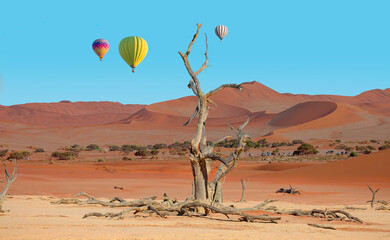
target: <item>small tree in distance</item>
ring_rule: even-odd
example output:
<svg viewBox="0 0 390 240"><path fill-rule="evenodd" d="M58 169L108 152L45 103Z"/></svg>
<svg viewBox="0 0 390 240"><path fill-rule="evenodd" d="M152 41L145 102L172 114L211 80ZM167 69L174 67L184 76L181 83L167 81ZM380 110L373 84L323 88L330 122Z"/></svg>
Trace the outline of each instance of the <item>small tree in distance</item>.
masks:
<svg viewBox="0 0 390 240"><path fill-rule="evenodd" d="M303 154L307 155L310 154L317 154L318 152L318 151L313 145L306 143L302 144L296 149L299 151Z"/></svg>

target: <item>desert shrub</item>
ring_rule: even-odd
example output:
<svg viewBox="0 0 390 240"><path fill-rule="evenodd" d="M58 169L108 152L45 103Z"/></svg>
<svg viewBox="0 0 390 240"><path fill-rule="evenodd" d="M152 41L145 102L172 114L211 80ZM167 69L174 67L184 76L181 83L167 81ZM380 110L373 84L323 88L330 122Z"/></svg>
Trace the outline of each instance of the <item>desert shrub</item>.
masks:
<svg viewBox="0 0 390 240"><path fill-rule="evenodd" d="M36 148L34 152L37 153L44 152L46 151L42 148L37 148L37 150Z"/></svg>
<svg viewBox="0 0 390 240"><path fill-rule="evenodd" d="M349 146L344 149L345 150L349 152L353 150L353 149L354 148Z"/></svg>
<svg viewBox="0 0 390 240"><path fill-rule="evenodd" d="M256 142L250 141L252 140L247 140L246 143L246 147L249 148L258 148L259 146L260 145Z"/></svg>
<svg viewBox="0 0 390 240"><path fill-rule="evenodd" d="M390 145L388 144L384 145L383 145L378 148L378 150L382 151L383 150L389 149L390 147Z"/></svg>
<svg viewBox="0 0 390 240"><path fill-rule="evenodd" d="M145 157L150 155L150 151L146 150L137 150L139 151L135 152L135 156L140 156L141 158L145 158Z"/></svg>
<svg viewBox="0 0 390 240"><path fill-rule="evenodd" d="M363 151L363 154L368 154L372 153L372 151L367 149Z"/></svg>
<svg viewBox="0 0 390 240"><path fill-rule="evenodd" d="M182 143L178 142L176 142L172 144L168 145L169 150L170 149L174 148L175 149L186 149L190 148L191 144L189 141L186 141Z"/></svg>
<svg viewBox="0 0 390 240"><path fill-rule="evenodd" d="M116 145L110 145L109 147L109 151L121 151L121 147L120 147Z"/></svg>
<svg viewBox="0 0 390 240"><path fill-rule="evenodd" d="M276 155L280 152L278 147L277 149L276 147L276 149L272 151L272 155Z"/></svg>
<svg viewBox="0 0 390 240"><path fill-rule="evenodd" d="M124 156L122 159L124 161L129 161L133 160L133 158Z"/></svg>
<svg viewBox="0 0 390 240"><path fill-rule="evenodd" d="M51 154L51 157L56 158L59 160L69 160L77 158L78 154L77 152L72 151L60 152L56 151Z"/></svg>
<svg viewBox="0 0 390 240"><path fill-rule="evenodd" d="M374 146L368 145L366 146L368 150L376 150L376 148Z"/></svg>
<svg viewBox="0 0 390 240"><path fill-rule="evenodd" d="M259 145L259 147L269 147L270 145L269 141L268 143L266 139L261 139L258 141L257 142Z"/></svg>
<svg viewBox="0 0 390 240"><path fill-rule="evenodd" d="M335 142L337 143L341 143L341 140L340 139L336 139Z"/></svg>
<svg viewBox="0 0 390 240"><path fill-rule="evenodd" d="M18 160L23 159L29 156L31 153L27 151L14 151L16 152L12 152L9 156L8 159L14 159Z"/></svg>
<svg viewBox="0 0 390 240"><path fill-rule="evenodd" d="M225 139L225 140L220 142L215 145L217 147L233 148L236 148L238 145L238 140L236 139Z"/></svg>
<svg viewBox="0 0 390 240"><path fill-rule="evenodd" d="M306 143L302 144L296 149L299 151L303 154L307 155L308 154L317 154L318 152L318 151L313 145Z"/></svg>
<svg viewBox="0 0 390 240"><path fill-rule="evenodd" d="M170 149L169 152L170 155L174 155L183 156L187 153L187 149L183 149L183 148L181 149Z"/></svg>
<svg viewBox="0 0 390 240"><path fill-rule="evenodd" d="M355 152L351 152L350 155L350 157L357 157L359 155Z"/></svg>
<svg viewBox="0 0 390 240"><path fill-rule="evenodd" d="M8 151L8 149L2 149L4 150L0 150L0 157L5 157Z"/></svg>
<svg viewBox="0 0 390 240"><path fill-rule="evenodd" d="M378 140L372 139L369 141L372 143L378 143Z"/></svg>
<svg viewBox="0 0 390 240"><path fill-rule="evenodd" d="M296 145L294 144L302 144L305 142L302 140L293 140L292 143L292 144Z"/></svg>
<svg viewBox="0 0 390 240"><path fill-rule="evenodd" d="M98 161L99 162L104 162L104 159L99 158Z"/></svg>
<svg viewBox="0 0 390 240"><path fill-rule="evenodd" d="M98 150L100 149L98 145L96 144L91 144L87 146L86 149L87 151L91 151Z"/></svg>
<svg viewBox="0 0 390 240"><path fill-rule="evenodd" d="M159 151L160 150L154 149L153 148L150 152L151 155L154 156L158 155Z"/></svg>
<svg viewBox="0 0 390 240"><path fill-rule="evenodd" d="M130 152L138 149L138 146L136 145L131 145L125 144L121 146L121 151L127 153L129 153Z"/></svg>
<svg viewBox="0 0 390 240"><path fill-rule="evenodd" d="M390 141L387 140L383 142L387 145L390 144Z"/></svg>
<svg viewBox="0 0 390 240"><path fill-rule="evenodd" d="M76 144L75 144L70 147L75 149L76 148L81 148L80 145Z"/></svg>
<svg viewBox="0 0 390 240"><path fill-rule="evenodd" d="M168 148L168 145L164 143L159 143L154 145L153 145L152 149L164 149Z"/></svg>
<svg viewBox="0 0 390 240"><path fill-rule="evenodd" d="M335 146L335 149L339 149L339 150L343 149L347 150L345 149L349 148L349 146L344 144L339 144Z"/></svg>

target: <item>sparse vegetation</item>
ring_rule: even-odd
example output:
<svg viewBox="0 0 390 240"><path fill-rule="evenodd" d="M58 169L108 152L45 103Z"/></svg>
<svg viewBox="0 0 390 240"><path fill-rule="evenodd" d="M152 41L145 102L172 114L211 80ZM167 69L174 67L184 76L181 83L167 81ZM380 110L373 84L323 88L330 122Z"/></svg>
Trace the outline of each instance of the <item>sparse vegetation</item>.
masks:
<svg viewBox="0 0 390 240"><path fill-rule="evenodd" d="M139 151L135 152L135 156L141 156L139 157L144 158L150 155L150 151L149 151L145 149L143 150L137 150Z"/></svg>
<svg viewBox="0 0 390 240"><path fill-rule="evenodd" d="M116 145L110 145L109 147L109 151L121 151L121 147L120 147Z"/></svg>
<svg viewBox="0 0 390 240"><path fill-rule="evenodd" d="M37 153L45 152L46 151L42 148L36 148L34 152Z"/></svg>
<svg viewBox="0 0 390 240"><path fill-rule="evenodd" d="M0 157L5 157L7 155L8 149L4 149L0 150Z"/></svg>
<svg viewBox="0 0 390 240"><path fill-rule="evenodd" d="M358 155L359 154L355 152L351 152L350 155L350 157L357 157Z"/></svg>
<svg viewBox="0 0 390 240"><path fill-rule="evenodd" d="M317 154L318 152L318 151L313 145L306 143L302 144L296 149L299 151L303 154L305 155L310 154Z"/></svg>
<svg viewBox="0 0 390 240"><path fill-rule="evenodd" d="M86 149L88 151L100 150L100 147L96 144L91 144L87 146Z"/></svg>
<svg viewBox="0 0 390 240"><path fill-rule="evenodd" d="M73 151L69 151L63 152L56 151L51 154L51 157L55 158L59 160L70 160L74 159L78 157L78 153Z"/></svg>
<svg viewBox="0 0 390 240"><path fill-rule="evenodd" d="M14 159L19 160L23 159L31 155L32 154L28 151L15 151L11 153L10 154L8 158L10 160Z"/></svg>
<svg viewBox="0 0 390 240"><path fill-rule="evenodd" d="M122 159L124 161L129 161L133 160L133 158L124 156Z"/></svg>
<svg viewBox="0 0 390 240"><path fill-rule="evenodd" d="M385 144L387 145L383 145L378 148L379 151L385 150L390 148L390 144Z"/></svg>

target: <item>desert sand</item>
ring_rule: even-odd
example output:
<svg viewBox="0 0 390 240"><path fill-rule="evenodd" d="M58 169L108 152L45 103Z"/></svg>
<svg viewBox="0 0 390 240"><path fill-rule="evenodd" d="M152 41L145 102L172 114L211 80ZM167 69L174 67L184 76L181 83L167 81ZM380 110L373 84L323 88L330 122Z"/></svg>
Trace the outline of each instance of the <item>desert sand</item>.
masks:
<svg viewBox="0 0 390 240"><path fill-rule="evenodd" d="M56 205L50 204L62 197L70 197L82 191L105 200L115 196L127 199L136 199L156 195L160 198L165 193L182 201L191 194L191 171L189 163L184 160L167 161L157 160L140 160L125 162L78 162L49 164L45 163L20 163L19 168L20 175L10 190L3 208L11 211L0 216L0 239L289 239L293 237L304 239L388 239L390 235L390 212L370 209L368 201L372 197L367 185L380 189L376 199L390 201L390 149L364 156L327 163L311 162L298 162L294 163L282 162L242 161L227 178L224 185L224 197L226 205L232 204L238 207L254 206L266 199L275 199L279 201L269 204L281 209L343 209L347 206L366 208L366 210L347 210L352 214L362 219L364 224L345 222L327 221L321 218L299 217L281 214L282 219L278 224L262 223L246 223L237 221L235 216L228 220L224 215L216 214L206 217L181 217L175 216L164 219L156 217L116 220L93 218L82 219L83 215L89 212L118 212L122 209L113 209L90 205L85 206L69 205ZM294 195L274 193L279 187L288 187L289 183L301 191L301 195ZM240 178L249 179L244 203L237 202L241 196ZM307 225L307 222L333 226L336 230L319 229ZM115 189L115 186L123 187L123 190Z"/></svg>

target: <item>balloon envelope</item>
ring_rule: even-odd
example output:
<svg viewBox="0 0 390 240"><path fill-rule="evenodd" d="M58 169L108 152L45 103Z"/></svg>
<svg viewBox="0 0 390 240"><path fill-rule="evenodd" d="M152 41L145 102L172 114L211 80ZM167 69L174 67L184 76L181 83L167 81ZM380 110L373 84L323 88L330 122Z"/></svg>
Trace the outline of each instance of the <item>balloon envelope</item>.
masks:
<svg viewBox="0 0 390 240"><path fill-rule="evenodd" d="M134 72L134 68L143 60L146 55L148 51L148 47L147 43L143 38L135 36L131 36L123 39L121 41L119 45L119 52L121 56L128 65L133 69L132 71Z"/></svg>
<svg viewBox="0 0 390 240"><path fill-rule="evenodd" d="M221 40L222 42L222 39L226 36L228 32L228 28L226 26L222 25L218 25L215 29L216 36L217 35Z"/></svg>
<svg viewBox="0 0 390 240"><path fill-rule="evenodd" d="M109 49L109 42L107 40L103 39L98 39L94 41L92 45L93 50L97 55L100 59L101 60L108 51Z"/></svg>

